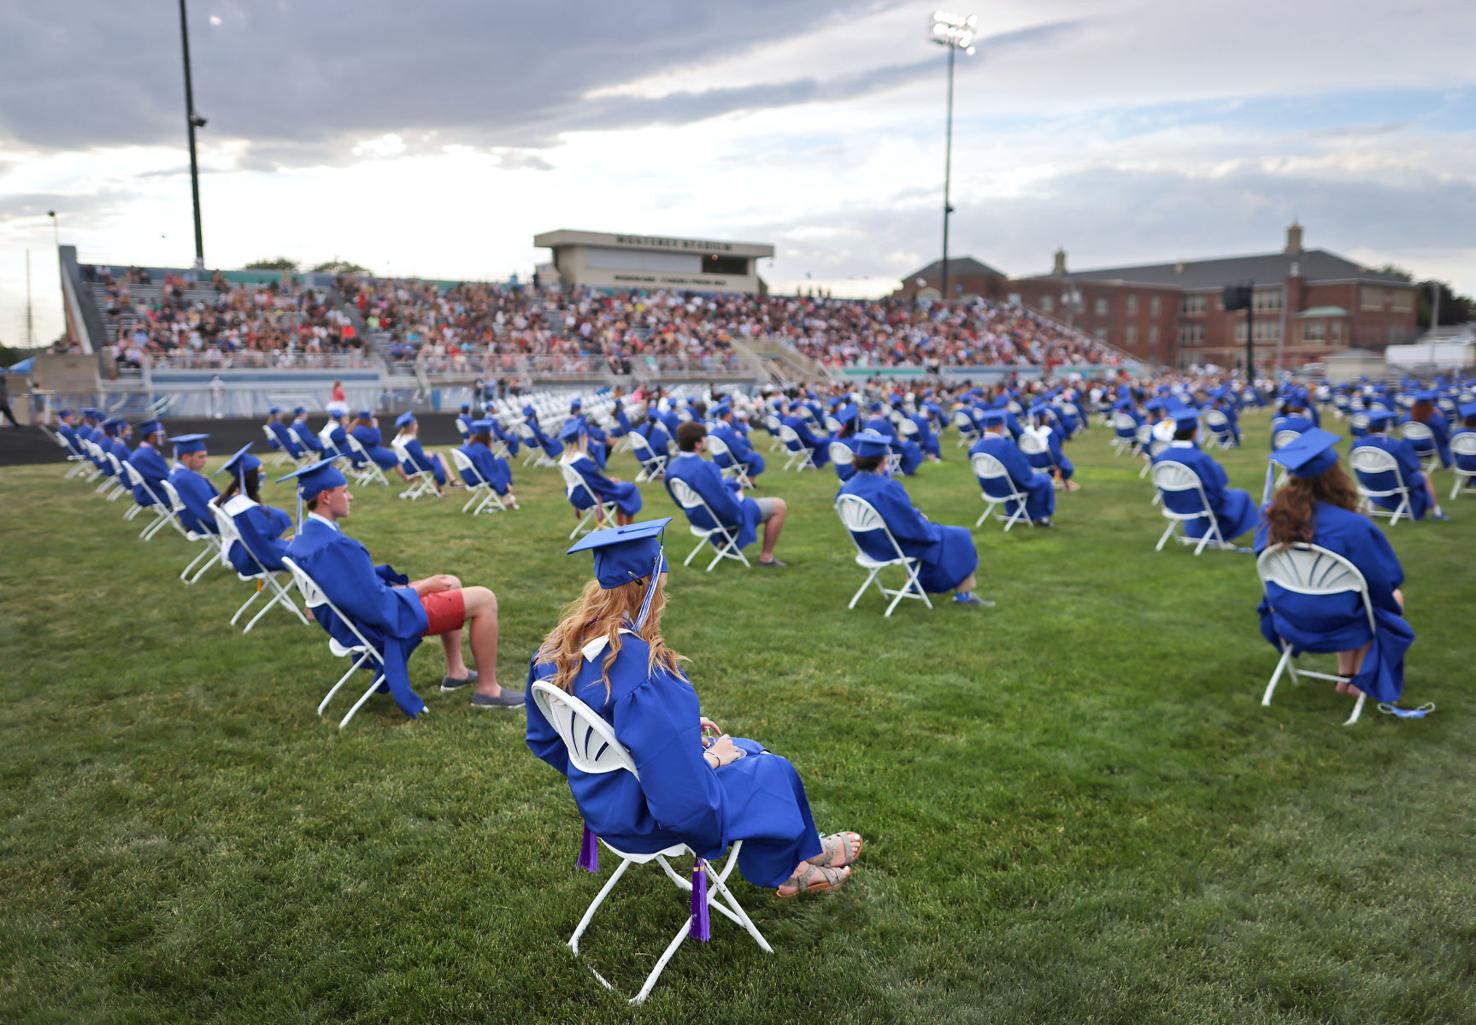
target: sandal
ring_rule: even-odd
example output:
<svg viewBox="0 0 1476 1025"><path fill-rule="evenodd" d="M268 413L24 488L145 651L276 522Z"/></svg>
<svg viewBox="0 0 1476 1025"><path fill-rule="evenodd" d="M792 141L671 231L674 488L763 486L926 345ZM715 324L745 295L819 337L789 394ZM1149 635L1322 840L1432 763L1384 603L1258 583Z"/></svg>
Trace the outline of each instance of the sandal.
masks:
<svg viewBox="0 0 1476 1025"><path fill-rule="evenodd" d="M831 868L805 863L804 867L777 889L775 894L782 899L790 899L802 893L829 892L839 889L851 875L849 867ZM785 892L785 887L793 886L792 890Z"/></svg>
<svg viewBox="0 0 1476 1025"><path fill-rule="evenodd" d="M861 836L853 831L843 831L821 838L822 852L807 863L817 866L831 868L841 868L853 864L860 855L863 844ZM854 845L854 853L849 852Z"/></svg>

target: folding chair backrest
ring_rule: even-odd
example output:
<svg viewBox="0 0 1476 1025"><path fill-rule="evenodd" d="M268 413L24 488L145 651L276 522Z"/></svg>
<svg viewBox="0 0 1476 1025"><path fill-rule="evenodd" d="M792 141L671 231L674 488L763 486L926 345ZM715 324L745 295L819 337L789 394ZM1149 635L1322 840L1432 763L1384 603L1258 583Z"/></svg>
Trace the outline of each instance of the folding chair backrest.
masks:
<svg viewBox="0 0 1476 1025"><path fill-rule="evenodd" d="M712 434L707 434L704 439L704 442L708 452L716 459L722 457L734 458L724 440Z"/></svg>
<svg viewBox="0 0 1476 1025"><path fill-rule="evenodd" d="M1210 409L1205 412L1204 417L1206 424L1213 430L1221 430L1227 428L1229 423L1228 419L1222 411L1215 409Z"/></svg>
<svg viewBox="0 0 1476 1025"><path fill-rule="evenodd" d="M908 437L913 436L919 433L919 428L915 421L906 417L902 417L898 423L898 427L901 434Z"/></svg>
<svg viewBox="0 0 1476 1025"><path fill-rule="evenodd" d="M561 461L558 465L565 483L566 497L570 498L581 489L587 492L592 500L596 500L596 496L589 489L587 484L577 470L571 465Z"/></svg>
<svg viewBox="0 0 1476 1025"><path fill-rule="evenodd" d="M232 517L225 511L220 503L212 501L208 505L216 524L223 550L228 550L230 545L234 543L242 543L243 549L245 546L241 539Z"/></svg>
<svg viewBox="0 0 1476 1025"><path fill-rule="evenodd" d="M1008 470L995 456L984 452L971 454L970 460L971 466L976 477L983 479L1009 478ZM1010 485L1012 492L1014 488L1012 481Z"/></svg>
<svg viewBox="0 0 1476 1025"><path fill-rule="evenodd" d="M1402 425L1401 432L1403 438L1415 444L1417 448L1428 449L1433 447L1434 441L1434 435L1432 429L1422 422L1412 420Z"/></svg>
<svg viewBox="0 0 1476 1025"><path fill-rule="evenodd" d="M833 417L827 416L822 420L827 433L836 434L843 430L843 426L839 420Z"/></svg>
<svg viewBox="0 0 1476 1025"><path fill-rule="evenodd" d="M177 513L184 511L185 507L177 490L169 480L165 479L161 481L161 487L168 502L170 508Z"/></svg>
<svg viewBox="0 0 1476 1025"><path fill-rule="evenodd" d="M618 740L611 726L582 700L545 681L536 681L532 686L532 694L535 704L558 734L566 747L570 763L586 774L602 774L624 770L639 778L637 767L628 752Z"/></svg>
<svg viewBox="0 0 1476 1025"><path fill-rule="evenodd" d="M1373 474L1393 471L1398 474L1398 463L1394 456L1385 450L1374 446L1362 446L1351 449L1349 460L1350 464L1356 471Z"/></svg>
<svg viewBox="0 0 1476 1025"><path fill-rule="evenodd" d="M855 453L850 447L838 441L830 443L828 447L829 456L832 462L839 466L851 465L854 461Z"/></svg>
<svg viewBox="0 0 1476 1025"><path fill-rule="evenodd" d="M973 420L965 410L960 409L954 412L954 421L955 425L960 432L967 434L972 433L976 430L976 426Z"/></svg>
<svg viewBox="0 0 1476 1025"><path fill-rule="evenodd" d="M629 435L631 446L637 457L643 461L651 459L655 454L646 437L633 429Z"/></svg>
<svg viewBox="0 0 1476 1025"><path fill-rule="evenodd" d="M326 605L332 606L326 595L312 578L288 557L283 557L283 565L287 567L307 607L311 609Z"/></svg>
<svg viewBox="0 0 1476 1025"><path fill-rule="evenodd" d="M706 504L700 495L682 480L669 476L668 481L674 498L678 505L690 513L693 509L705 508Z"/></svg>
<svg viewBox="0 0 1476 1025"><path fill-rule="evenodd" d="M459 448L451 448L451 455L452 461L459 473L466 474L468 471L476 482L476 486L486 483L468 455Z"/></svg>
<svg viewBox="0 0 1476 1025"><path fill-rule="evenodd" d="M779 418L774 414L765 415L764 422L766 429L772 433L782 433L783 425Z"/></svg>
<svg viewBox="0 0 1476 1025"><path fill-rule="evenodd" d="M267 424L262 424L262 430L267 439L270 448L277 449L282 449L283 447L280 440Z"/></svg>
<svg viewBox="0 0 1476 1025"><path fill-rule="evenodd" d="M1352 592L1359 594L1371 632L1376 626L1365 579L1357 568L1344 557L1319 546L1306 543L1296 543L1285 546L1270 546L1257 558L1257 572L1263 584L1274 583L1286 590L1309 596L1324 596Z"/></svg>
<svg viewBox="0 0 1476 1025"><path fill-rule="evenodd" d="M1293 430L1282 430L1276 432L1273 437L1272 443L1273 449L1278 450L1286 446L1300 437L1300 432Z"/></svg>
<svg viewBox="0 0 1476 1025"><path fill-rule="evenodd" d="M1196 473L1186 465L1170 460L1165 460L1153 464L1151 475L1152 482L1159 490L1168 492L1193 491L1202 491L1201 483Z"/></svg>
<svg viewBox="0 0 1476 1025"><path fill-rule="evenodd" d="M844 526L851 535L853 544L866 555L855 535L879 530L884 533L888 542L895 554L895 559L905 561L906 556L880 514L869 502L857 495L841 494L836 501L837 512Z"/></svg>
<svg viewBox="0 0 1476 1025"><path fill-rule="evenodd" d="M1038 455L1048 451L1048 443L1039 434L1032 430L1025 430L1019 440L1018 445L1022 453L1026 455Z"/></svg>
<svg viewBox="0 0 1476 1025"><path fill-rule="evenodd" d="M1133 418L1125 413L1119 412L1113 415L1112 425L1116 431L1123 432L1136 432L1139 426Z"/></svg>
<svg viewBox="0 0 1476 1025"><path fill-rule="evenodd" d="M122 463L123 469L127 482L130 487L143 487L145 483L143 479L131 462Z"/></svg>
<svg viewBox="0 0 1476 1025"><path fill-rule="evenodd" d="M779 428L779 436L786 447L797 451L801 444L800 439L796 431L790 426L781 424Z"/></svg>
<svg viewBox="0 0 1476 1025"><path fill-rule="evenodd" d="M1355 412L1350 419L1351 426L1358 429L1366 430L1368 426L1369 422L1367 414L1362 412Z"/></svg>
<svg viewBox="0 0 1476 1025"><path fill-rule="evenodd" d="M1460 456L1469 457L1476 456L1476 432L1467 431L1455 436L1450 443L1450 449L1453 456Z"/></svg>

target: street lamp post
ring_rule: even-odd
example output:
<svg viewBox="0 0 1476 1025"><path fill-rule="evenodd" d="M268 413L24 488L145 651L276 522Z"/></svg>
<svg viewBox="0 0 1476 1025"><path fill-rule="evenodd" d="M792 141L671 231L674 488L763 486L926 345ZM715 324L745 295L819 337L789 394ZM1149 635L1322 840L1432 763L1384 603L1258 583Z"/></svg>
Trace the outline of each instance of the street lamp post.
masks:
<svg viewBox="0 0 1476 1025"><path fill-rule="evenodd" d="M193 103L192 80L187 22L186 0L179 0L188 140L193 208L195 251L195 269L204 270L203 246L196 143L196 129L206 126L206 119L196 113Z"/></svg>
<svg viewBox="0 0 1476 1025"><path fill-rule="evenodd" d="M974 41L977 18L974 14L966 16L936 9L932 15L930 39L948 49L948 70L942 252L942 296L944 303L950 300L949 239L949 220L954 208L950 204L951 175L951 152L955 54L962 49L967 56L975 53Z"/></svg>

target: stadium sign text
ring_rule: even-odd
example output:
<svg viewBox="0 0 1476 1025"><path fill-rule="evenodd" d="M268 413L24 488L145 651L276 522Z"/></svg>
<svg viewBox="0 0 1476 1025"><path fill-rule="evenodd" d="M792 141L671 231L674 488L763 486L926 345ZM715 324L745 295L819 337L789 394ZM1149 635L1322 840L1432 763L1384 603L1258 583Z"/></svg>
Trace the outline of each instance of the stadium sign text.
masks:
<svg viewBox="0 0 1476 1025"><path fill-rule="evenodd" d="M732 252L732 243L704 240L681 239L646 236L615 235L615 244L644 248L676 249L683 250L697 250L705 252Z"/></svg>

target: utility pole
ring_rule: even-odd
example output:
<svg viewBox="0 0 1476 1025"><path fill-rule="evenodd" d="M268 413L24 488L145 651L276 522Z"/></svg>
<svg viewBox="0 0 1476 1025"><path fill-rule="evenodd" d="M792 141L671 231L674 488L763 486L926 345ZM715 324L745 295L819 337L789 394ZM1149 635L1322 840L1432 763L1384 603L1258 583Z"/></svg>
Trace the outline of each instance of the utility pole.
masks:
<svg viewBox="0 0 1476 1025"><path fill-rule="evenodd" d="M975 52L974 41L977 16L964 16L944 11L935 11L932 16L931 41L948 48L948 69L942 252L942 301L950 302L949 221L954 208L950 204L951 182L951 151L954 84L955 52L962 49L969 56Z"/></svg>
<svg viewBox="0 0 1476 1025"><path fill-rule="evenodd" d="M35 348L31 274L30 250L26 249L26 294L27 298L26 309L26 326L27 348Z"/></svg>
<svg viewBox="0 0 1476 1025"><path fill-rule="evenodd" d="M203 245L196 140L196 129L205 127L206 119L197 115L194 108L186 6L186 0L179 0L179 5L187 121L188 146L189 150L195 245L195 270L204 270Z"/></svg>

